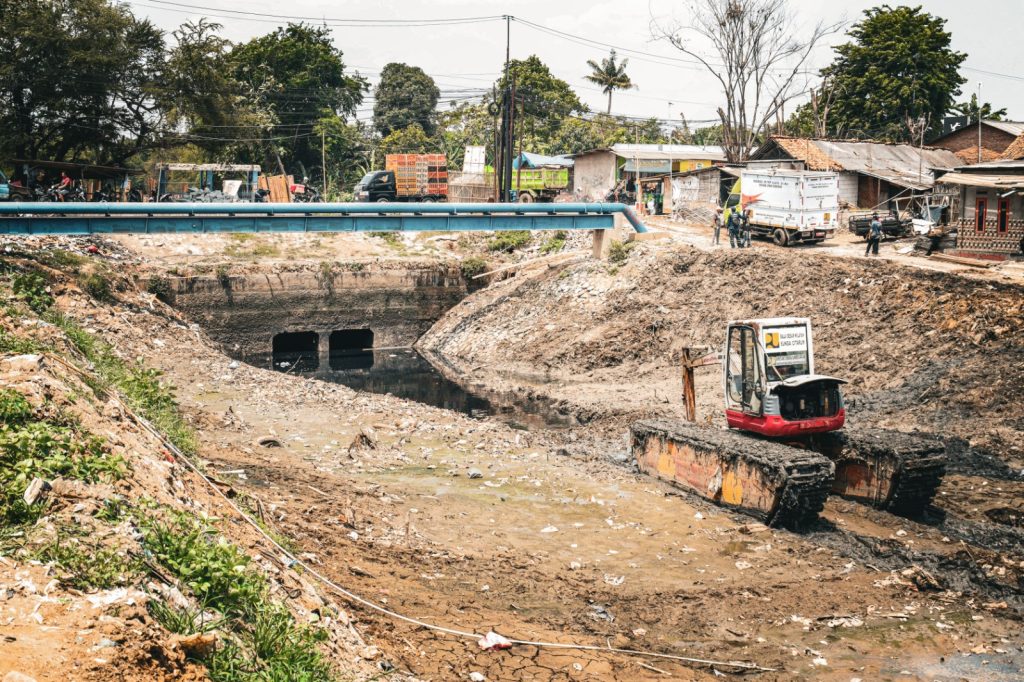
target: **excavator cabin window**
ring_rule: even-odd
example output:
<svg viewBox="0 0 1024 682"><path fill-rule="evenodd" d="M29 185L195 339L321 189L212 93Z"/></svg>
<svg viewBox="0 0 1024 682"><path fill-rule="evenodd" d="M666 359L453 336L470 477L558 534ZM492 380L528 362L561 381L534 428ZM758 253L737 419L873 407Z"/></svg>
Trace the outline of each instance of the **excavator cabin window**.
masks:
<svg viewBox="0 0 1024 682"><path fill-rule="evenodd" d="M731 327L729 332L728 355L726 378L727 408L761 416L764 391L762 369L760 365L756 334L751 327L738 327Z"/></svg>

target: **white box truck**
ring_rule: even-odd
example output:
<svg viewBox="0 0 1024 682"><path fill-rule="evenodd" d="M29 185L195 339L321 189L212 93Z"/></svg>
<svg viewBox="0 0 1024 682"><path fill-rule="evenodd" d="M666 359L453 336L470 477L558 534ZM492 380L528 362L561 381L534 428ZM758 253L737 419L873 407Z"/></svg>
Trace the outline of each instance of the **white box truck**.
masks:
<svg viewBox="0 0 1024 682"><path fill-rule="evenodd" d="M838 222L839 200L838 175L827 172L770 169L766 170L744 170L732 190L727 203L727 210L732 211L739 207L750 212L751 234L772 238L780 246L801 243L814 243L835 237Z"/></svg>

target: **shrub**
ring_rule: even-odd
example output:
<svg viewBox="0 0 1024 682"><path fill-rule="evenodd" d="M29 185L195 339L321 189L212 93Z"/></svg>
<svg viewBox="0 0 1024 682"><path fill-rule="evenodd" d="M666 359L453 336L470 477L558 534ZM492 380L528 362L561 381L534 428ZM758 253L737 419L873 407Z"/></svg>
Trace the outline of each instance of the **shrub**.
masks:
<svg viewBox="0 0 1024 682"><path fill-rule="evenodd" d="M33 271L16 275L12 284L12 288L17 298L21 300L31 309L38 314L45 312L53 305L54 299L48 291L48 282L42 274Z"/></svg>
<svg viewBox="0 0 1024 682"><path fill-rule="evenodd" d="M166 276L153 275L148 279L146 290L155 296L160 300L166 303L170 303L173 298L173 292L170 280Z"/></svg>
<svg viewBox="0 0 1024 682"><path fill-rule="evenodd" d="M68 538L59 536L56 540L35 552L34 558L45 563L52 563L56 568L57 578L63 585L79 589L106 589L130 584L140 573L143 564L137 559L131 558L123 550L89 547Z"/></svg>
<svg viewBox="0 0 1024 682"><path fill-rule="evenodd" d="M468 281L473 277L487 271L488 265L483 258L475 257L469 257L463 260L460 267L463 278Z"/></svg>
<svg viewBox="0 0 1024 682"><path fill-rule="evenodd" d="M528 244L531 239L531 233L527 230L514 230L512 231L501 231L495 234L488 242L488 248L490 251L510 253Z"/></svg>
<svg viewBox="0 0 1024 682"><path fill-rule="evenodd" d="M625 243L618 241L612 241L610 245L608 258L610 262L621 265L628 259L630 252L636 247L636 242L629 242Z"/></svg>
<svg viewBox="0 0 1024 682"><path fill-rule="evenodd" d="M113 294L111 284L109 279L104 273L94 272L84 277L81 282L83 289L93 298L100 301L109 302L113 300Z"/></svg>
<svg viewBox="0 0 1024 682"><path fill-rule="evenodd" d="M11 389L3 388L0 391L0 424L14 425L22 423L32 416L33 411L31 406L22 394Z"/></svg>
<svg viewBox="0 0 1024 682"><path fill-rule="evenodd" d="M567 232L563 231L556 231L553 235L544 242L541 247L541 253L545 255L552 254L563 249L567 240Z"/></svg>

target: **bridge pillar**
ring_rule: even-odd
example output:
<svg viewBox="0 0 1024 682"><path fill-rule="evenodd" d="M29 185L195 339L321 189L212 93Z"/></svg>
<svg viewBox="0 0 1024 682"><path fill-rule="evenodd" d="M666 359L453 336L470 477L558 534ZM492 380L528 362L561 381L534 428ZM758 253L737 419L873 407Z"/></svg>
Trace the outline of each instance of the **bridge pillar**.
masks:
<svg viewBox="0 0 1024 682"><path fill-rule="evenodd" d="M615 230L605 229L593 230L593 245L592 254L595 259L602 260L606 259L609 253L612 236Z"/></svg>

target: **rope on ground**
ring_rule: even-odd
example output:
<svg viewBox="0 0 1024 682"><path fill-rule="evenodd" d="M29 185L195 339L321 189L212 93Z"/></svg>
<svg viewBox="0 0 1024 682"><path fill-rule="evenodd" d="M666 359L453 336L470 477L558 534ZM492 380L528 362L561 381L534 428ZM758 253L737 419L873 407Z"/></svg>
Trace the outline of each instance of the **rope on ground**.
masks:
<svg viewBox="0 0 1024 682"><path fill-rule="evenodd" d="M351 601L390 617L429 630L476 641L484 639L484 635L460 630L426 622L399 613L381 606L358 595L337 584L294 555L275 540L261 527L183 453L146 419L129 408L117 395L116 399L122 409L134 420L162 443L175 457L198 476L250 526L294 565L298 566L335 592ZM566 649L602 652L663 659L695 664L716 666L763 672L773 672L777 670L750 663L722 661L688 657L652 651L637 650L595 645L524 640L504 638L513 645L530 646L549 649ZM55 355L45 354L84 377L85 372L80 368Z"/></svg>

